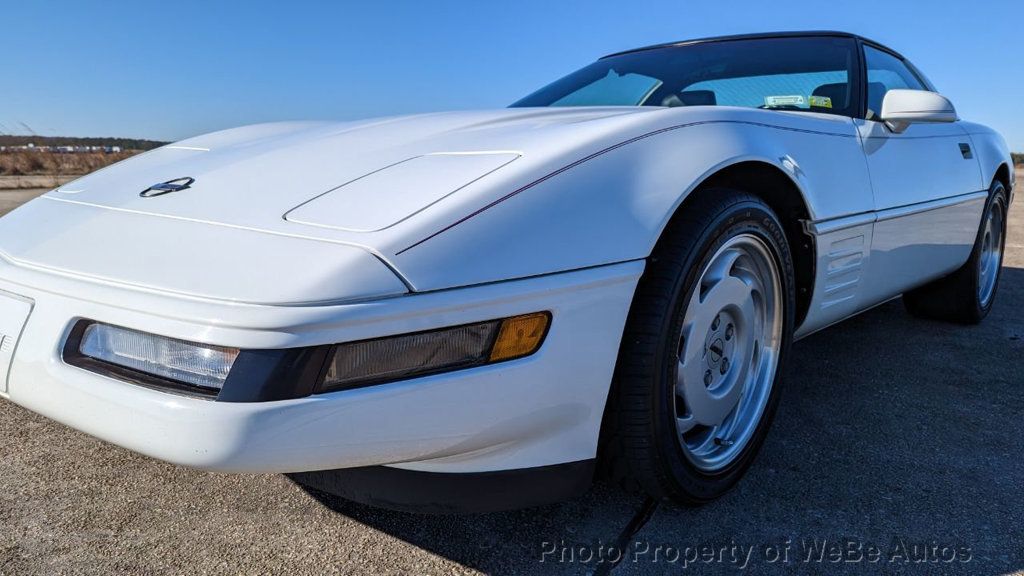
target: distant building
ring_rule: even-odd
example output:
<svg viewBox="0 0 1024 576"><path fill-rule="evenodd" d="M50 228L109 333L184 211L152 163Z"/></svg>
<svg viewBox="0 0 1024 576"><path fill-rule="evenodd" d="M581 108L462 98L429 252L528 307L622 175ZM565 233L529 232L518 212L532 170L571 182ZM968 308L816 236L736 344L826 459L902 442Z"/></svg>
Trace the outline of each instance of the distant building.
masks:
<svg viewBox="0 0 1024 576"><path fill-rule="evenodd" d="M37 145L32 143L22 145L10 146L6 145L0 146L0 152L30 151L31 152L47 152L63 154L97 153L114 154L121 153L124 149L120 146L82 145L75 146L71 145L52 146L50 145Z"/></svg>

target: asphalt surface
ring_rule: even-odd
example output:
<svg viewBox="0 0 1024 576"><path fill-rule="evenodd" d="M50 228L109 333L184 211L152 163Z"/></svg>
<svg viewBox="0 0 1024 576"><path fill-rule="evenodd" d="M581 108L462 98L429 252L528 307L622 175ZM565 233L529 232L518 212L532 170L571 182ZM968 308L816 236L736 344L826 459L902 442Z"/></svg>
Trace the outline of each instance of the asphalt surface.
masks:
<svg viewBox="0 0 1024 576"><path fill-rule="evenodd" d="M1019 200L1011 215L1005 267L994 311L981 326L963 327L912 319L896 300L796 344L776 424L758 461L737 489L719 501L697 510L662 505L636 535L620 541L623 559L613 574L680 573L736 573L740 568L757 573L1024 573L1024 444L1021 439L1024 404L1024 208ZM90 438L0 399L0 574L111 573L154 574L194 573L511 574L600 572L620 554L609 549L641 508L642 499L602 484L577 500L538 509L466 517L425 517L377 510L304 491L281 476L231 476L200 473L151 460ZM0 213L32 195L0 192Z"/></svg>
<svg viewBox="0 0 1024 576"><path fill-rule="evenodd" d="M31 199L48 191L50 189L8 189L0 188L0 216L5 214Z"/></svg>

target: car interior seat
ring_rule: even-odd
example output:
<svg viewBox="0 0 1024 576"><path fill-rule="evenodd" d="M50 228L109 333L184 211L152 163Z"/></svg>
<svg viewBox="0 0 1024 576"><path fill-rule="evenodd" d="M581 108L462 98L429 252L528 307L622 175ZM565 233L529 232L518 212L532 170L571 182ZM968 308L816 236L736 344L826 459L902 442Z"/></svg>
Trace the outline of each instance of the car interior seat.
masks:
<svg viewBox="0 0 1024 576"><path fill-rule="evenodd" d="M683 91L675 94L671 94L663 99L662 106L672 107L681 106L712 106L717 105L717 99L715 93L710 90L693 90L691 91Z"/></svg>

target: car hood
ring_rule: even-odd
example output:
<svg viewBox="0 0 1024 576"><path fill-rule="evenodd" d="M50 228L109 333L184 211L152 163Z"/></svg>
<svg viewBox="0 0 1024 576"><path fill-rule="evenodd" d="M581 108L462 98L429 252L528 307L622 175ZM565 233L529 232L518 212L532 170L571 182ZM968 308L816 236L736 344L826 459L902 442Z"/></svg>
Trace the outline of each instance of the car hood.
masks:
<svg viewBox="0 0 1024 576"><path fill-rule="evenodd" d="M639 113L637 108L578 108L574 109L512 109L492 111L431 114L342 123L279 123L238 128L189 139L151 151L67 184L50 193L50 197L90 205L256 228L268 225L288 214L291 221L304 223L311 219L300 207L318 197L341 190L349 202L335 208L361 214L336 214L342 221L339 230L372 231L396 222L382 222L378 212L363 209L367 203L390 209L399 221L403 207L411 213L519 158L545 154L552 145L566 139L560 133L579 133L581 126ZM139 194L153 185L186 177L195 180L186 191L144 198Z"/></svg>
<svg viewBox="0 0 1024 576"><path fill-rule="evenodd" d="M0 252L9 262L57 272L207 298L270 304L295 304L390 296L415 288L389 260L396 251L458 217L623 136L622 131L653 111L634 108L578 108L574 109L521 109L433 114L344 123L309 122L265 124L223 131L178 142L140 155L67 184L23 206L0 221ZM141 194L154 184L191 178L190 187L162 194Z"/></svg>

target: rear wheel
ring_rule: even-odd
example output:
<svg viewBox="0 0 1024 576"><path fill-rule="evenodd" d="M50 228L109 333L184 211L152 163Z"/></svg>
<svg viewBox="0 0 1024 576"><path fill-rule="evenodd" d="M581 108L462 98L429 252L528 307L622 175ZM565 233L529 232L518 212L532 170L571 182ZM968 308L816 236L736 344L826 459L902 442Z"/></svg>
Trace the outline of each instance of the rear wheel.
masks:
<svg viewBox="0 0 1024 576"><path fill-rule="evenodd" d="M1007 211L1007 194L1002 182L996 181L992 186L974 248L967 263L957 271L950 275L904 294L903 299L906 309L915 316L967 324L976 324L982 321L991 309L997 289L1001 270L1005 243Z"/></svg>
<svg viewBox="0 0 1024 576"><path fill-rule="evenodd" d="M773 211L759 198L736 190L710 189L688 203L660 240L637 289L624 336L605 419L601 458L613 476L627 484L640 487L653 496L695 505L716 498L733 486L750 466L765 437L778 400L780 375L792 338L794 291L793 265L783 229Z"/></svg>

